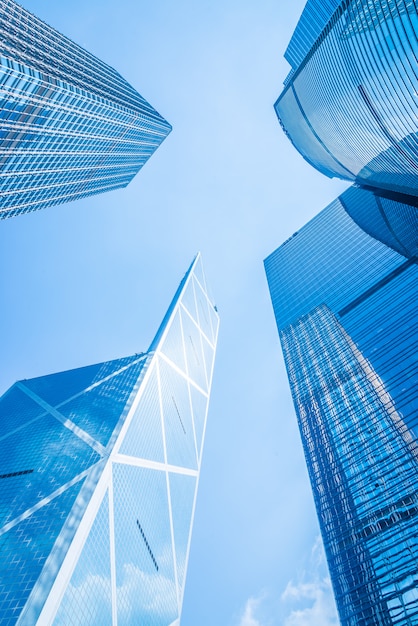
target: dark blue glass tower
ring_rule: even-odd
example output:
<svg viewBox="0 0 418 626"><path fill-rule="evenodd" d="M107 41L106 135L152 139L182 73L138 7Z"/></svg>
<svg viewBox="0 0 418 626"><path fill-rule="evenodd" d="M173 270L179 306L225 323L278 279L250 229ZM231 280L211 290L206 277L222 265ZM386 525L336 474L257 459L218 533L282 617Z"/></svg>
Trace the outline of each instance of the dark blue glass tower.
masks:
<svg viewBox="0 0 418 626"><path fill-rule="evenodd" d="M288 240L265 260L267 277L286 364L336 600L342 626L410 626L418 623L418 289L417 257L402 255L365 233L348 215L344 205L356 202L357 198L344 194Z"/></svg>
<svg viewBox="0 0 418 626"><path fill-rule="evenodd" d="M146 353L16 383L0 398L0 621L3 626L22 625L95 626L143 624L149 626L178 626L181 611L218 329L218 315L208 296L199 254L182 281L154 340Z"/></svg>
<svg viewBox="0 0 418 626"><path fill-rule="evenodd" d="M126 186L170 132L171 126L118 72L52 28L11 0L0 0L0 219Z"/></svg>
<svg viewBox="0 0 418 626"><path fill-rule="evenodd" d="M335 176L374 188L392 191L418 197L418 65L418 19L416 3L410 0L308 0L285 55L292 69L285 81L285 88L274 106L283 128L295 147L309 163L328 176Z"/></svg>
<svg viewBox="0 0 418 626"><path fill-rule="evenodd" d="M368 190L361 187L351 186L339 199L347 212L358 225L366 232L373 237L384 243L407 258L418 257L418 207L410 203L411 198L397 193L381 192L377 190Z"/></svg>

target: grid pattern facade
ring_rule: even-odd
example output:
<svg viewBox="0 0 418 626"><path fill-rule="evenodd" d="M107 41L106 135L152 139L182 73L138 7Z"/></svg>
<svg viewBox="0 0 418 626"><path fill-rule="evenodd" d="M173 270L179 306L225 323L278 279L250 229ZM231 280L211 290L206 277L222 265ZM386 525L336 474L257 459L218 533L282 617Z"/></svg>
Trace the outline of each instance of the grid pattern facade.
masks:
<svg viewBox="0 0 418 626"><path fill-rule="evenodd" d="M2 466L0 480L2 518L0 532L1 573L0 609L4 626L43 624L66 625L129 625L166 626L178 624L181 610L218 328L218 314L208 297L201 261L198 255L184 278L153 344L147 353L17 383L0 400L2 417L0 439Z"/></svg>
<svg viewBox="0 0 418 626"><path fill-rule="evenodd" d="M266 259L265 264L272 300L286 364L336 600L342 626L409 626L418 622L418 506L418 383L418 268L415 258L407 259L368 235L354 223L338 200L328 207Z"/></svg>
<svg viewBox="0 0 418 626"><path fill-rule="evenodd" d="M296 148L307 161L323 173L381 189L387 189L414 196L418 195L418 160L417 95L418 19L416 4L411 0L348 0L344 2L321 4L311 0L305 9L288 50L288 57L293 66L285 87L275 106L282 127Z"/></svg>
<svg viewBox="0 0 418 626"><path fill-rule="evenodd" d="M43 22L11 0L0 0L0 217L4 218L125 186L129 183L171 130L171 126L112 68Z"/></svg>

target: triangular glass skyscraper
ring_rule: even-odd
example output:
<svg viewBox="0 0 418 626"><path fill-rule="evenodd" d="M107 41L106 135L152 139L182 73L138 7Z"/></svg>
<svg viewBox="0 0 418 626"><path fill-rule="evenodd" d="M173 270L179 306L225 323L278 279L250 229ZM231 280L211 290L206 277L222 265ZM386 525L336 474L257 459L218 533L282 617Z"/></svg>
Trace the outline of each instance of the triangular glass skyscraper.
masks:
<svg viewBox="0 0 418 626"><path fill-rule="evenodd" d="M207 293L201 260L198 254L181 283L154 340L146 353L16 383L0 400L1 419L0 426L0 609L3 625L51 624L68 626L113 625L175 626L180 618L193 517L218 329L218 314Z"/></svg>

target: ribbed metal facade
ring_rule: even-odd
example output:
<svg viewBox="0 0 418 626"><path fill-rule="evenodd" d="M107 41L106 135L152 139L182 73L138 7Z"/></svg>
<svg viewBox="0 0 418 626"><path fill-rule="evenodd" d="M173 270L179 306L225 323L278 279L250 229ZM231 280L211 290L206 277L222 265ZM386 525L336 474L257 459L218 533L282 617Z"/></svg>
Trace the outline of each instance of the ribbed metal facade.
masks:
<svg viewBox="0 0 418 626"><path fill-rule="evenodd" d="M340 0L310 0L307 4L299 20L294 33L284 55L286 59L294 70L296 71L329 21L334 11L339 7Z"/></svg>
<svg viewBox="0 0 418 626"><path fill-rule="evenodd" d="M275 105L276 112L284 130L296 148L308 162L324 174L354 181L360 184L393 191L414 196L418 196L418 38L418 20L416 3L411 0L356 0L321 3L309 0L286 53L293 69L285 83L285 88Z"/></svg>
<svg viewBox="0 0 418 626"><path fill-rule="evenodd" d="M11 0L0 0L0 219L95 194L127 185L168 134L172 128L131 85L112 68L46 24Z"/></svg>
<svg viewBox="0 0 418 626"><path fill-rule="evenodd" d="M147 353L16 383L0 400L0 515L0 612L2 625L111 626L142 624L149 626L178 626L180 618L218 330L218 314L208 297L201 260L199 255L185 276L154 341Z"/></svg>
<svg viewBox="0 0 418 626"><path fill-rule="evenodd" d="M349 217L343 206L344 197L329 206L267 258L265 264L271 296L286 364L336 600L342 626L410 626L418 622L418 390L418 269L416 257L406 258L368 235Z"/></svg>

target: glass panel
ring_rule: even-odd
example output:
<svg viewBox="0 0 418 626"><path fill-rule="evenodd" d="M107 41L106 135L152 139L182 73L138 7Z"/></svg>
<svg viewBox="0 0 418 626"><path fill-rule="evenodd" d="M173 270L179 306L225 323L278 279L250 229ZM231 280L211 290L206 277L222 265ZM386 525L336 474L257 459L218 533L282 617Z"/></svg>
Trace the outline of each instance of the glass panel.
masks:
<svg viewBox="0 0 418 626"><path fill-rule="evenodd" d="M324 302L333 310L337 312L405 261L405 259L379 242L372 239L357 226L344 210L339 200L335 201L295 234L265 260L265 265L268 276L277 323L282 327ZM293 254L297 254L300 261L296 264L292 258ZM314 251L312 247L313 240L318 242Z"/></svg>
<svg viewBox="0 0 418 626"><path fill-rule="evenodd" d="M126 404L144 365L144 360L125 369L96 386L59 407L59 411L88 433L103 445L107 444L115 426L125 410Z"/></svg>
<svg viewBox="0 0 418 626"><path fill-rule="evenodd" d="M96 452L49 414L0 442L0 466L1 470L0 489L0 527L25 511L88 468L101 458Z"/></svg>
<svg viewBox="0 0 418 626"><path fill-rule="evenodd" d="M8 531L0 537L0 581L0 604L2 608L2 625L11 626L15 624L34 586L62 528L81 487L82 481L75 485Z"/></svg>
<svg viewBox="0 0 418 626"><path fill-rule="evenodd" d="M63 372L23 381L23 384L52 406L55 406L76 394L80 393L94 381L97 374L100 370L103 364L96 364L94 365L80 368Z"/></svg>
<svg viewBox="0 0 418 626"><path fill-rule="evenodd" d="M192 468L197 468L197 462L188 386L187 381L160 358L159 362L161 391L164 420L167 455L167 460L170 464Z"/></svg>
<svg viewBox="0 0 418 626"><path fill-rule="evenodd" d="M130 626L134 624L145 624L149 626L168 626L178 617L178 609L175 582L167 492L167 480L165 472L124 465L114 464L113 469L114 491L114 511L115 533L118 626Z"/></svg>
<svg viewBox="0 0 418 626"><path fill-rule="evenodd" d="M198 320L194 289L193 281L194 280L190 279L187 287L181 299L181 304L185 307L192 318L196 321Z"/></svg>
<svg viewBox="0 0 418 626"><path fill-rule="evenodd" d="M417 429L418 385L417 339L418 335L418 266L372 238L344 216L337 200L287 241L266 260L266 269L313 490L338 607L343 623L386 624L408 624L418 613L415 575L418 559L417 523L418 515L418 446L412 429Z"/></svg>
<svg viewBox="0 0 418 626"><path fill-rule="evenodd" d="M357 345L372 366L379 374L379 378L384 385L409 428L415 431L415 435L418 436L418 363L415 342L418 335L418 298L410 296L418 292L418 267L413 265L369 297L343 317L344 326L351 335L355 336Z"/></svg>
<svg viewBox="0 0 418 626"><path fill-rule="evenodd" d="M159 393L156 369L154 366L149 378L129 427L120 448L120 453L140 458L149 459L156 461L164 462L164 452L162 434L162 422L160 408Z"/></svg>
<svg viewBox="0 0 418 626"><path fill-rule="evenodd" d="M177 569L178 584L180 589L180 597L182 596L185 580L187 551L191 529L193 507L196 487L196 478L189 476L171 473L169 475L171 503L174 535L174 539Z"/></svg>
<svg viewBox="0 0 418 626"><path fill-rule="evenodd" d="M209 307L208 299L197 283L195 285L195 291L198 308L199 321L199 325L201 329L208 339L213 343L213 333L211 324L210 320Z"/></svg>
<svg viewBox="0 0 418 626"><path fill-rule="evenodd" d="M6 156L4 164L11 175L4 179L10 193L0 193L0 207L4 209L2 217L25 212L127 185L172 129L158 113L119 73L15 3L3 15L0 27L0 39L7 42L7 57L0 61L0 80L3 96L0 100L0 109L8 109L7 130L3 131L2 146Z"/></svg>
<svg viewBox="0 0 418 626"><path fill-rule="evenodd" d="M26 423L38 417L45 412L41 407L32 400L22 391L17 386L13 386L9 391L0 398L1 419L0 426L0 446L1 444L1 439L9 433L21 427ZM0 467L1 469L1 460Z"/></svg>
<svg viewBox="0 0 418 626"><path fill-rule="evenodd" d="M180 322L180 316L179 311L177 311L172 321L172 323L162 346L161 351L174 363L182 370L186 370L183 344L183 340Z"/></svg>
<svg viewBox="0 0 418 626"><path fill-rule="evenodd" d="M205 363L205 367L207 375L208 385L211 381L211 377L214 363L214 349L209 344L204 336L202 336L202 344Z"/></svg>
<svg viewBox="0 0 418 626"><path fill-rule="evenodd" d="M395 189L404 193L417 194L417 165L418 135L416 131L416 88L417 10L414 2L401 0L370 1L356 0L341 4L334 18L328 8L317 23L309 22L314 4L321 4L309 0L288 49L295 70L286 80L286 87L275 106L283 127L295 146L308 161L325 174L339 177L382 188ZM314 34L319 36L312 48ZM321 34L320 27L328 23Z"/></svg>
<svg viewBox="0 0 418 626"><path fill-rule="evenodd" d="M208 400L205 396L192 386L190 387L192 403L194 423L199 460L201 455L202 449L204 430L206 421L206 417L208 402Z"/></svg>
<svg viewBox="0 0 418 626"><path fill-rule="evenodd" d="M204 365L201 342L201 336L198 328L183 310L181 313L183 328L188 373L191 379L205 391L207 388L207 384Z"/></svg>
<svg viewBox="0 0 418 626"><path fill-rule="evenodd" d="M108 495L107 491L94 521L88 537L80 555L75 569L59 608L53 626L112 626L111 589L110 552L109 527L109 512Z"/></svg>
<svg viewBox="0 0 418 626"><path fill-rule="evenodd" d="M218 314L213 305L210 305L209 308L211 323L213 331L213 342L215 343L217 339L217 335L219 324L219 318Z"/></svg>
<svg viewBox="0 0 418 626"><path fill-rule="evenodd" d="M416 540L416 517L418 513L418 465L416 444L406 427L383 383L337 319L326 306L320 306L282 332L284 351L301 430L304 434L308 467L314 490L317 509L338 606L344 621L349 622L352 615L367 615L367 624L391 623L389 616L395 617L399 609L389 612L386 600L402 599L402 590L407 590L416 571L418 544ZM418 599L412 599L410 605L402 610L404 618L415 615L418 608Z"/></svg>
<svg viewBox="0 0 418 626"><path fill-rule="evenodd" d="M206 283L205 278L202 261L200 255L199 257L193 271L193 273L194 277L198 280L203 290L206 290Z"/></svg>
<svg viewBox="0 0 418 626"><path fill-rule="evenodd" d="M21 384L23 384L52 406L56 407L65 401L82 392L91 385L96 383L129 364L129 363L138 359L138 354L133 356L66 371L27 380L21 381Z"/></svg>

